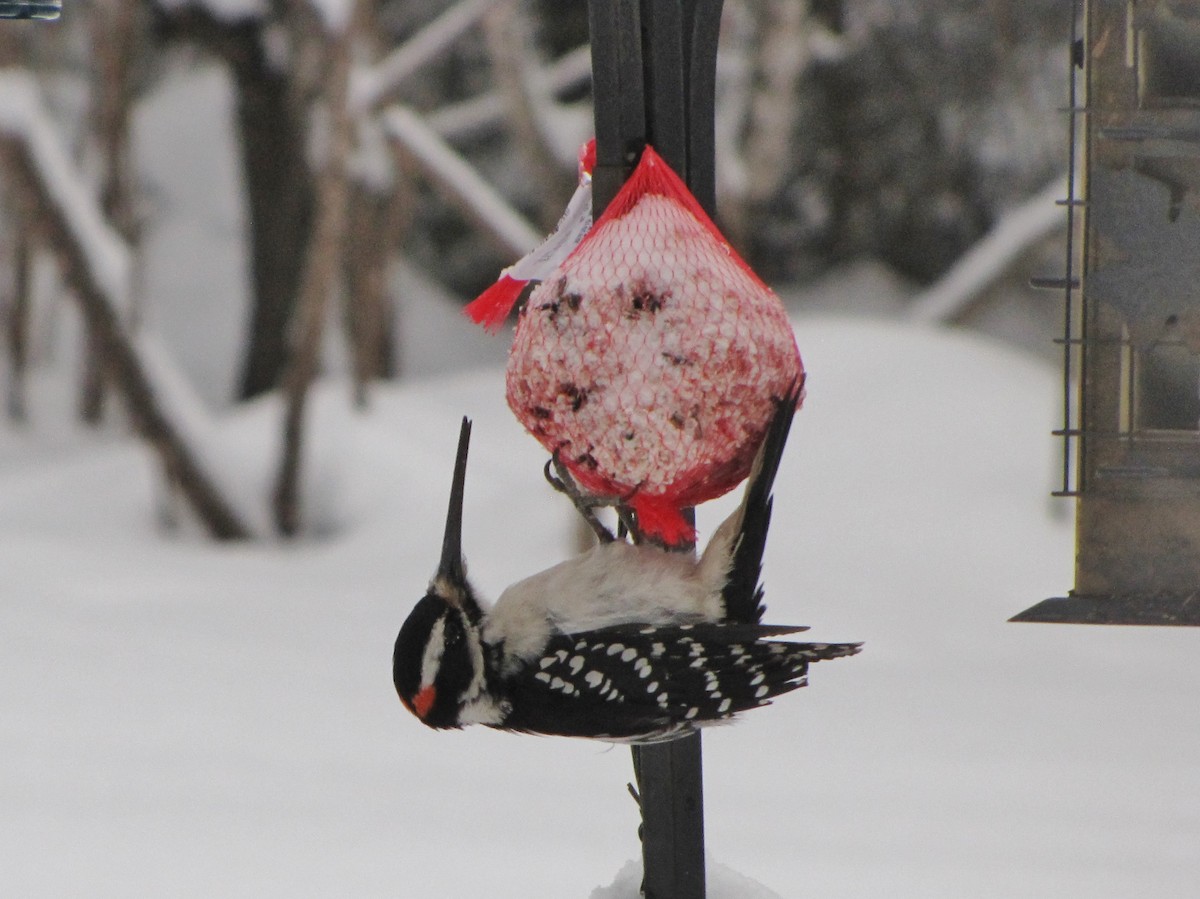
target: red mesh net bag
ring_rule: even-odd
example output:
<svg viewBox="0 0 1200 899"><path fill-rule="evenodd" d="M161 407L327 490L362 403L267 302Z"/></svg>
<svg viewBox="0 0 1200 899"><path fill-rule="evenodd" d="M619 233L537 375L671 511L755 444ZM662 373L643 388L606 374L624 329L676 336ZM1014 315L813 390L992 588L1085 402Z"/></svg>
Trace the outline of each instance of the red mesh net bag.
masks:
<svg viewBox="0 0 1200 899"><path fill-rule="evenodd" d="M507 368L507 401L519 420L550 452L556 452L582 488L595 495L619 497L636 512L642 533L674 545L695 538L680 510L726 493L746 476L771 415L774 402L802 380L803 368L790 324L780 300L738 257L678 177L649 146L632 176L573 252L531 292L519 318Z"/></svg>

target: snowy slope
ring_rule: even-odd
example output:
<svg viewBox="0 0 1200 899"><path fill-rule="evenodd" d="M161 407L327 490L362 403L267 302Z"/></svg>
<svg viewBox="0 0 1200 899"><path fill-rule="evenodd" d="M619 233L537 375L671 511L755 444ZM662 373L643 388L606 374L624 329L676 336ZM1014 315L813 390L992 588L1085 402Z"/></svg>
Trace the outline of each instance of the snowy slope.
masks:
<svg viewBox="0 0 1200 899"><path fill-rule="evenodd" d="M40 455L37 437L0 432L0 895L29 896L587 897L638 855L627 749L484 732L430 733L400 709L389 680L391 641L435 564L459 415L476 418L464 538L474 578L487 595L566 552L569 512L541 481L542 454L503 408L500 371L381 389L367 418L348 411L336 384L321 394L309 497L328 536L291 545L216 546L156 528L154 476L145 452L130 443L78 444ZM1054 457L1050 431L1056 376L1027 358L960 335L862 321L800 320L796 328L811 382L781 474L766 573L770 620L812 624L814 639L865 639L862 656L813 668L810 688L705 739L708 845L715 859L785 897L1189 897L1200 877L1200 633L1005 624L1006 616L1070 587L1070 520L1048 500ZM224 420L225 456L250 498L266 494L278 411L266 401ZM703 530L731 500L700 511Z"/></svg>

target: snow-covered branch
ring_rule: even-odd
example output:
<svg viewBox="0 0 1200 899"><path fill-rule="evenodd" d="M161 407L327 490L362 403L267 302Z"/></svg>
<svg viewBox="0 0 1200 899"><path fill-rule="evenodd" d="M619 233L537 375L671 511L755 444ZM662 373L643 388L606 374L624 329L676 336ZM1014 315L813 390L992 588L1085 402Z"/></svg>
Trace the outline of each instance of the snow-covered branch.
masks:
<svg viewBox="0 0 1200 899"><path fill-rule="evenodd" d="M426 176L476 224L515 258L523 255L540 242L543 237L491 187L470 164L429 127L415 111L398 105L387 108L382 115L385 127L404 155L415 162Z"/></svg>
<svg viewBox="0 0 1200 899"><path fill-rule="evenodd" d="M127 245L103 217L93 194L78 175L53 123L43 106L37 86L32 76L23 70L0 70L0 131L22 143L48 197L69 225L87 264L89 275L113 306L116 314L123 319L130 309L132 258Z"/></svg>
<svg viewBox="0 0 1200 899"><path fill-rule="evenodd" d="M1064 178L1056 178L1036 195L1003 215L995 227L959 259L944 276L913 301L909 314L913 320L931 323L949 324L962 319L983 293L1008 270L1014 260L1043 238L1065 225L1065 214L1057 201L1067 195L1067 184Z"/></svg>
<svg viewBox="0 0 1200 899"><path fill-rule="evenodd" d="M508 108L505 98L498 92L493 90L464 101L446 105L430 112L427 117L430 127L445 139L454 140L475 136L484 131L498 127L503 123ZM548 65L539 73L553 96L558 97L590 81L591 73L590 45L581 45ZM584 121L584 129L590 134L591 122L590 105L579 103L589 108L580 111L579 115ZM564 107L560 104L560 115Z"/></svg>
<svg viewBox="0 0 1200 899"><path fill-rule="evenodd" d="M25 72L0 72L0 144L16 189L26 194L25 207L36 209L88 325L103 342L107 363L145 439L152 445L167 472L212 535L223 540L250 537L250 532L193 450L191 440L200 440L213 429L205 411L185 380L151 338L135 339L128 332L127 315L130 300L132 259L129 248L105 220L85 182L72 163L40 96L36 83Z"/></svg>
<svg viewBox="0 0 1200 899"><path fill-rule="evenodd" d="M351 106L358 111L368 110L381 104L402 82L440 54L465 31L476 23L499 0L462 0L432 21L371 69L358 71L353 76L351 92Z"/></svg>

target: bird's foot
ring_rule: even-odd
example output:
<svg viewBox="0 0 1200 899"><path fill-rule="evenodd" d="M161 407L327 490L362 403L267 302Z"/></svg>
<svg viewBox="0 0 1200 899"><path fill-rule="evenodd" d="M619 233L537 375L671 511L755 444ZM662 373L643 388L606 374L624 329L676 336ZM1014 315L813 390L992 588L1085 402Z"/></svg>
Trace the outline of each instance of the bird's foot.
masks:
<svg viewBox="0 0 1200 899"><path fill-rule="evenodd" d="M556 450L544 468L544 475L548 483L556 490L569 498L581 516L602 543L609 543L628 534L637 534L631 512L625 504L625 498L595 495L582 490L560 457ZM614 508L619 522L618 535L614 535L610 529L600 521L595 512L596 508Z"/></svg>

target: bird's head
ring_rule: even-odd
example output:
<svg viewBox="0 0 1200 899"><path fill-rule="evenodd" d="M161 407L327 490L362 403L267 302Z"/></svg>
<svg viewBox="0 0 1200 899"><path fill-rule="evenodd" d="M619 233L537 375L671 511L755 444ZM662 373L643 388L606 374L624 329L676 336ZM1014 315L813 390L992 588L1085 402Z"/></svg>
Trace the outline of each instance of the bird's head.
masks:
<svg viewBox="0 0 1200 899"><path fill-rule="evenodd" d="M404 705L426 725L438 729L461 727L460 712L465 704L479 695L485 684L484 660L478 628L483 613L467 579L461 546L463 492L471 426L469 419L463 417L443 542L441 561L424 597L418 602L402 626L396 641L393 659L393 679L399 697Z"/></svg>

